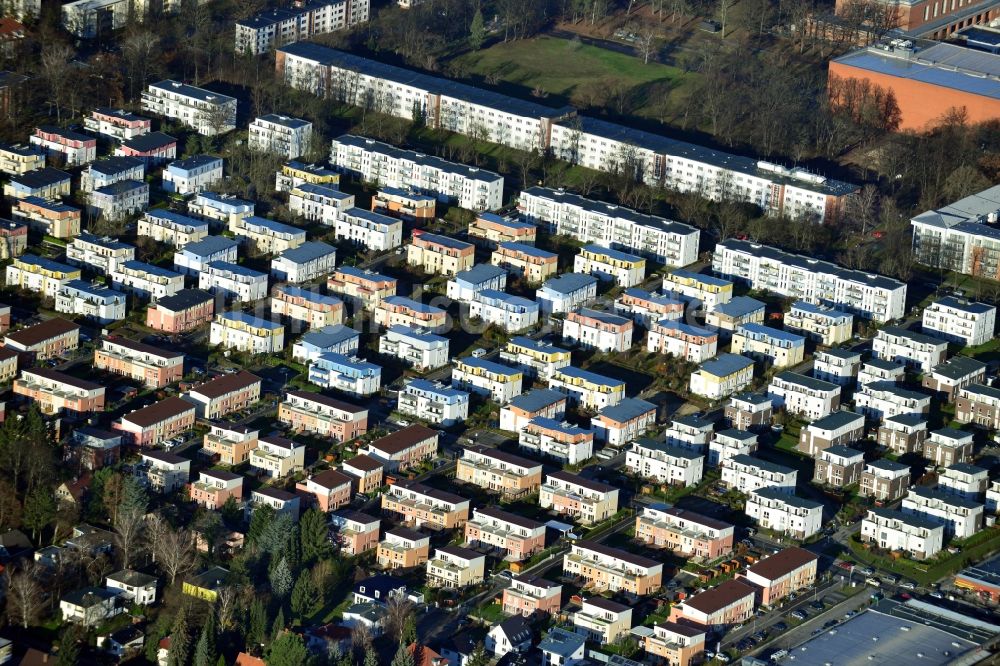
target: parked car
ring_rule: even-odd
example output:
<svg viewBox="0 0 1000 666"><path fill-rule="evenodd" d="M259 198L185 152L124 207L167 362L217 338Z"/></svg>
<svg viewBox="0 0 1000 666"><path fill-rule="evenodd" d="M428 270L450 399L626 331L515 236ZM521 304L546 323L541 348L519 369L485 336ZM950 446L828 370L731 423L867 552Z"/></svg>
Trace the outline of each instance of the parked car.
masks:
<svg viewBox="0 0 1000 666"><path fill-rule="evenodd" d="M858 570L860 574L867 576L871 576L874 574L874 570L870 567L863 567Z"/></svg>
<svg viewBox="0 0 1000 666"><path fill-rule="evenodd" d="M911 581L905 581L899 584L899 588L910 590L916 590L916 584Z"/></svg>
<svg viewBox="0 0 1000 666"><path fill-rule="evenodd" d="M881 586L881 581L877 578L869 576L865 581L866 584L877 588Z"/></svg>
<svg viewBox="0 0 1000 666"><path fill-rule="evenodd" d="M772 628L778 632L784 632L788 627L785 622L779 622L774 624Z"/></svg>
<svg viewBox="0 0 1000 666"><path fill-rule="evenodd" d="M823 610L825 607L824 603L818 600L811 603L811 607L817 610Z"/></svg>
<svg viewBox="0 0 1000 666"><path fill-rule="evenodd" d="M796 610L791 613L792 617L801 621L806 619L807 614L801 610Z"/></svg>

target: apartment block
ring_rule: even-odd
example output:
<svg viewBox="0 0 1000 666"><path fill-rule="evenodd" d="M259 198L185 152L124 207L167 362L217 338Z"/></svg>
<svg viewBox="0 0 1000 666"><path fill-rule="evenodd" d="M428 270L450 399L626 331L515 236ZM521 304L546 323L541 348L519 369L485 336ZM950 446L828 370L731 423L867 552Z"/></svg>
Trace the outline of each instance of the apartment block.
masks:
<svg viewBox="0 0 1000 666"><path fill-rule="evenodd" d="M594 431L542 417L533 418L519 433L519 449L547 458L555 459L564 465L575 465L587 460L593 456Z"/></svg>
<svg viewBox="0 0 1000 666"><path fill-rule="evenodd" d="M437 199L430 195L417 193L407 189L388 187L383 187L372 197L372 210L409 222L416 222L435 219Z"/></svg>
<svg viewBox="0 0 1000 666"><path fill-rule="evenodd" d="M68 320L56 317L14 332L8 332L4 339L4 347L18 352L32 354L35 361L42 361L61 355L67 351L79 348L79 338L80 326Z"/></svg>
<svg viewBox="0 0 1000 666"><path fill-rule="evenodd" d="M707 326L718 329L722 335L729 336L742 327L751 324L760 325L764 320L766 304L756 299L746 296L737 296L727 302L718 304L713 308L705 313L705 321Z"/></svg>
<svg viewBox="0 0 1000 666"><path fill-rule="evenodd" d="M861 540L888 551L901 551L913 559L922 560L933 558L943 548L944 526L919 516L905 514L899 511L879 508L870 508L862 523Z"/></svg>
<svg viewBox="0 0 1000 666"><path fill-rule="evenodd" d="M422 462L433 458L437 454L439 431L420 425L411 425L400 430L375 440L369 444L366 453L381 462L387 471L394 471L412 468L417 466Z"/></svg>
<svg viewBox="0 0 1000 666"><path fill-rule="evenodd" d="M295 284L299 284L311 281L326 275L335 269L336 249L327 243L315 241L307 241L295 247L284 250L272 259L270 273L278 280L286 281Z"/></svg>
<svg viewBox="0 0 1000 666"><path fill-rule="evenodd" d="M325 436L341 442L349 441L367 432L368 418L368 410L318 393L299 391L289 391L278 409L278 420L289 427L294 431L310 433L320 436Z"/></svg>
<svg viewBox="0 0 1000 666"><path fill-rule="evenodd" d="M816 461L813 482L840 488L859 483L864 463L864 456L862 452L852 448L838 445L829 447L821 451Z"/></svg>
<svg viewBox="0 0 1000 666"><path fill-rule="evenodd" d="M949 402L953 402L961 389L967 386L984 383L987 369L986 364L969 357L958 355L932 367L930 371L924 374L921 383L922 387L943 396Z"/></svg>
<svg viewBox="0 0 1000 666"><path fill-rule="evenodd" d="M494 448L478 445L463 448L462 455L456 462L456 479L465 483L470 483L484 489L498 494L507 500L530 495L538 491L542 481L542 464Z"/></svg>
<svg viewBox="0 0 1000 666"><path fill-rule="evenodd" d="M399 358L405 363L419 370L427 370L445 366L449 361L449 339L425 332L421 329L405 326L395 326L390 328L379 339L379 353Z"/></svg>
<svg viewBox="0 0 1000 666"><path fill-rule="evenodd" d="M572 622L576 633L586 636L588 640L603 645L611 645L628 634L632 627L632 610L630 606L613 601L600 596L581 599L581 609L571 614Z"/></svg>
<svg viewBox="0 0 1000 666"><path fill-rule="evenodd" d="M190 475L190 460L168 452L155 450L141 452L141 463L134 467L134 473L138 480L156 493L171 493L187 485Z"/></svg>
<svg viewBox="0 0 1000 666"><path fill-rule="evenodd" d="M174 334L189 331L213 320L214 314L214 299L211 294L195 289L182 289L173 295L158 299L155 303L150 304L147 310L146 325L151 328Z"/></svg>
<svg viewBox="0 0 1000 666"><path fill-rule="evenodd" d="M192 388L185 394L185 398L196 406L198 417L210 420L217 419L247 408L260 400L262 385L262 379L249 372L242 370L234 374L223 375Z"/></svg>
<svg viewBox="0 0 1000 666"><path fill-rule="evenodd" d="M716 310L719 305L730 302L733 298L733 283L720 278L683 269L677 269L664 275L662 289L664 293L675 292L700 303L703 309L708 312Z"/></svg>
<svg viewBox="0 0 1000 666"><path fill-rule="evenodd" d="M0 347L0 384L8 384L18 375L19 353L7 347Z"/></svg>
<svg viewBox="0 0 1000 666"><path fill-rule="evenodd" d="M336 229L340 216L347 211L355 208L355 195L340 191L337 184L326 185L309 183L300 183L290 190L288 200L288 206L290 211L308 221L318 222ZM373 243L354 236L352 240L367 246ZM374 244L382 244L389 241L379 241ZM345 225L349 225L351 221L345 219ZM363 228L358 224L358 232Z"/></svg>
<svg viewBox="0 0 1000 666"><path fill-rule="evenodd" d="M11 177L4 185L3 193L5 197L15 200L19 200L32 198L47 201L57 201L70 195L71 183L71 178L69 174L63 171L49 167L45 167Z"/></svg>
<svg viewBox="0 0 1000 666"><path fill-rule="evenodd" d="M636 517L635 530L636 539L649 545L668 549L683 557L697 557L705 561L713 561L730 553L733 549L735 526L689 511L661 504L644 505L641 513Z"/></svg>
<svg viewBox="0 0 1000 666"><path fill-rule="evenodd" d="M134 157L143 160L149 167L161 164L176 158L177 150L177 139L162 132L148 132L122 141L120 146L113 152L117 156Z"/></svg>
<svg viewBox="0 0 1000 666"><path fill-rule="evenodd" d="M91 162L81 174L80 189L85 192L92 192L98 189L127 180L140 181L145 178L145 165L141 160L130 157L122 157L112 156Z"/></svg>
<svg viewBox="0 0 1000 666"><path fill-rule="evenodd" d="M406 297L393 295L384 298L374 307L373 318L376 323L386 328L391 328L395 326L418 328L436 333L445 332L448 328L449 319L446 311L440 308L424 304L416 300Z"/></svg>
<svg viewBox="0 0 1000 666"><path fill-rule="evenodd" d="M342 470L353 477L355 492L363 494L369 494L374 492L383 485L384 477L384 465L376 459L365 454L360 454L342 463Z"/></svg>
<svg viewBox="0 0 1000 666"><path fill-rule="evenodd" d="M955 410L955 418L960 422L980 425L992 429L1000 428L1000 390L984 384L974 384L959 390Z"/></svg>
<svg viewBox="0 0 1000 666"><path fill-rule="evenodd" d="M114 429L122 431L123 437L134 446L141 448L150 448L186 432L194 426L196 414L194 405L178 397L170 397L126 414L113 424Z"/></svg>
<svg viewBox="0 0 1000 666"><path fill-rule="evenodd" d="M181 379L183 375L184 353L169 351L117 336L102 338L100 348L95 350L93 368L120 375L142 382L146 387L161 388Z"/></svg>
<svg viewBox="0 0 1000 666"><path fill-rule="evenodd" d="M250 469L262 474L272 479L281 479L304 469L305 446L283 437L272 436L260 438L256 447L250 451L249 463Z"/></svg>
<svg viewBox="0 0 1000 666"><path fill-rule="evenodd" d="M969 500L980 500L986 491L989 484L989 474L987 470L968 463L958 463L946 468L938 477L938 484L937 489L944 493L950 494Z"/></svg>
<svg viewBox="0 0 1000 666"><path fill-rule="evenodd" d="M46 151L50 157L60 158L65 166L76 166L85 164L96 159L97 147L97 142L95 138L78 132L47 125L43 125L35 128L34 134L29 138L30 144Z"/></svg>
<svg viewBox="0 0 1000 666"><path fill-rule="evenodd" d="M628 288L614 301L614 311L619 314L631 318L637 325L650 329L654 323L664 320L678 320L682 318L686 310L687 304L684 299L670 295L661 295L637 288Z"/></svg>
<svg viewBox="0 0 1000 666"><path fill-rule="evenodd" d="M227 471L210 469L200 471L198 481L189 484L189 492L191 499L199 506L209 511L219 510L231 496L238 504L243 500L244 476Z"/></svg>
<svg viewBox="0 0 1000 666"><path fill-rule="evenodd" d="M357 511L341 510L330 515L331 523L336 530L335 542L342 553L351 556L356 556L376 548L379 542L379 533L380 519L368 515Z"/></svg>
<svg viewBox="0 0 1000 666"><path fill-rule="evenodd" d="M756 588L739 580L727 580L719 585L687 598L671 609L670 621L692 625L709 630L724 631L751 618L754 612L757 593Z"/></svg>
<svg viewBox="0 0 1000 666"><path fill-rule="evenodd" d="M414 230L411 244L407 246L407 265L416 266L426 273L438 275L455 275L460 272L471 269L474 263L474 245L445 236Z"/></svg>
<svg viewBox="0 0 1000 666"><path fill-rule="evenodd" d="M309 121L277 114L267 114L256 118L249 124L248 146L253 150L272 153L294 160L308 153L312 145L313 125ZM282 30L290 23L286 21L276 23L263 19L259 16L248 20L237 22L237 51L241 40L249 32L253 32L257 36L268 33L272 30ZM329 7L335 5L365 5L366 16L368 0L344 0L324 6ZM248 22L264 23L266 25L246 26ZM275 9L270 11L277 13L296 10ZM260 39L254 41L260 45ZM294 17L293 22L300 17Z"/></svg>
<svg viewBox="0 0 1000 666"><path fill-rule="evenodd" d="M73 239L66 248L66 263L77 266L85 266L99 273L106 275L116 268L118 264L135 260L136 247L109 237L101 237L83 231Z"/></svg>
<svg viewBox="0 0 1000 666"><path fill-rule="evenodd" d="M818 458L821 452L833 446L848 446L864 437L865 423L865 416L844 410L829 414L806 425L801 428L799 442L797 447L799 451L813 458Z"/></svg>
<svg viewBox="0 0 1000 666"><path fill-rule="evenodd" d="M71 280L59 289L55 301L55 308L57 312L72 314L84 317L100 324L107 324L124 319L126 315L126 297L123 293L101 286L97 283L88 283L82 280Z"/></svg>
<svg viewBox="0 0 1000 666"><path fill-rule="evenodd" d="M522 369L525 375L542 380L548 380L557 370L569 366L571 361L571 352L547 342L540 341L526 336L516 336L508 340L504 349L500 353L500 360L509 365Z"/></svg>
<svg viewBox="0 0 1000 666"><path fill-rule="evenodd" d="M996 307L982 303L972 302L952 296L948 296L926 306L922 314L922 330L925 334L968 346L979 346L991 340L994 336L996 321Z"/></svg>
<svg viewBox="0 0 1000 666"><path fill-rule="evenodd" d="M846 342L853 336L853 315L836 309L802 301L797 301L792 304L790 311L784 315L784 323L785 329L799 334L824 346L832 346Z"/></svg>
<svg viewBox="0 0 1000 666"><path fill-rule="evenodd" d="M714 436L714 421L693 414L681 416L676 415L672 418L670 426L664 433L664 441L669 444L690 450L700 454L706 453L710 442Z"/></svg>
<svg viewBox="0 0 1000 666"><path fill-rule="evenodd" d="M79 280L82 272L77 268L35 255L26 254L16 258L6 267L5 282L7 286L40 293L51 298L55 298L60 289L73 280Z"/></svg>
<svg viewBox="0 0 1000 666"><path fill-rule="evenodd" d="M584 478L575 474L563 471L557 471L546 475L545 483L540 487L539 502L540 507L571 518L583 525L590 525L606 519L616 514L618 510L619 489L612 486Z"/></svg>
<svg viewBox="0 0 1000 666"><path fill-rule="evenodd" d="M457 495L428 487L416 482L403 480L391 485L386 493L382 495L381 505L383 513L396 517L400 521L420 527L425 526L435 530L461 528L469 518L469 501Z"/></svg>
<svg viewBox="0 0 1000 666"><path fill-rule="evenodd" d="M211 324L209 341L210 345L219 345L225 348L256 354L272 354L282 351L284 347L284 327L280 324L259 318L245 313L233 311L217 314Z"/></svg>
<svg viewBox="0 0 1000 666"><path fill-rule="evenodd" d="M486 547L500 551L504 559L510 561L522 561L545 548L546 528L544 524L495 507L475 508L472 516L466 524L464 534L465 542L479 548Z"/></svg>
<svg viewBox="0 0 1000 666"><path fill-rule="evenodd" d="M191 157L175 161L167 165L162 174L162 187L164 191L185 195L193 194L211 189L223 178L223 162L222 158L205 155L195 155Z"/></svg>
<svg viewBox="0 0 1000 666"><path fill-rule="evenodd" d="M330 188L338 188L340 181L340 175L334 171L320 164L309 164L294 159L284 163L276 174L275 189L280 192L290 192L302 184L319 185Z"/></svg>
<svg viewBox="0 0 1000 666"><path fill-rule="evenodd" d="M37 404L43 414L51 415L65 412L79 415L104 411L105 403L105 386L96 383L80 379L67 374L46 368L22 369L19 379L13 381L13 393Z"/></svg>
<svg viewBox="0 0 1000 666"><path fill-rule="evenodd" d="M431 587L461 588L479 584L485 580L485 556L475 551L456 546L445 546L435 550L434 557L427 562L427 584Z"/></svg>
<svg viewBox="0 0 1000 666"><path fill-rule="evenodd" d="M513 397L522 394L523 373L518 370L479 358L471 357L456 359L452 374L452 385L457 388L481 394L502 405L508 403Z"/></svg>
<svg viewBox="0 0 1000 666"><path fill-rule="evenodd" d="M473 301L478 293L487 290L492 290L502 292L506 289L507 281L507 273L504 269L488 264L476 264L470 269L459 272L447 283L446 292L449 299L468 302Z"/></svg>
<svg viewBox="0 0 1000 666"><path fill-rule="evenodd" d="M518 276L522 276L528 284L539 284L556 275L558 267L556 254L536 248L525 243L506 241L499 243L497 249L491 254L491 264L500 267Z"/></svg>
<svg viewBox="0 0 1000 666"><path fill-rule="evenodd" d="M773 367L786 367L796 365L803 361L805 349L805 339L801 336L762 325L752 323L739 326L732 335L731 352L746 355L763 361Z"/></svg>
<svg viewBox="0 0 1000 666"><path fill-rule="evenodd" d="M893 384L883 383L874 383L856 392L854 397L856 409L871 419L876 421L893 416L914 414L918 415L927 414L930 408L931 396L925 393L897 387Z"/></svg>
<svg viewBox="0 0 1000 666"><path fill-rule="evenodd" d="M757 434L750 431L731 428L714 432L708 447L707 461L709 465L720 466L722 462L738 455L752 456L759 448Z"/></svg>
<svg viewBox="0 0 1000 666"><path fill-rule="evenodd" d="M260 254L276 254L299 246L306 242L306 232L302 229L272 220L256 216L250 216L230 222L229 230L241 239L241 242L251 244Z"/></svg>
<svg viewBox="0 0 1000 666"><path fill-rule="evenodd" d="M592 275L603 281L611 281L622 287L633 287L641 284L645 278L646 268L646 260L641 257L603 246L594 244L589 244L582 247L574 259L573 272Z"/></svg>
<svg viewBox="0 0 1000 666"><path fill-rule="evenodd" d="M219 194L212 192L201 192L196 195L193 200L188 202L187 210L190 215L208 221L214 226L220 225L230 228L238 223L242 219L253 216L255 212L255 206L253 202L240 199L232 195Z"/></svg>
<svg viewBox="0 0 1000 666"><path fill-rule="evenodd" d="M923 457L929 461L933 466L947 467L957 463L969 462L972 458L973 452L973 433L946 427L941 429L930 431L924 443Z"/></svg>
<svg viewBox="0 0 1000 666"><path fill-rule="evenodd" d="M342 301L332 296L323 295L310 290L290 285L276 285L271 293L270 306L272 314L305 324L311 328L321 329L325 327L343 324L344 314L344 305Z"/></svg>
<svg viewBox="0 0 1000 666"><path fill-rule="evenodd" d="M267 274L233 263L222 261L211 261L204 265L198 276L198 288L221 297L223 301L247 302L260 300L267 297L268 278Z"/></svg>
<svg viewBox="0 0 1000 666"><path fill-rule="evenodd" d="M521 574L512 577L509 586L503 589L502 604L503 612L508 615L521 615L527 617L537 612L554 617L561 608L562 586L542 578L536 577L529 574Z"/></svg>
<svg viewBox="0 0 1000 666"><path fill-rule="evenodd" d="M157 83L150 84L142 94L141 107L146 112L176 120L203 135L210 136L225 133L235 128L237 112L237 99L173 80L165 80Z"/></svg>
<svg viewBox="0 0 1000 666"><path fill-rule="evenodd" d="M28 232L29 228L27 222L0 220L0 258L9 258L19 256L26 251L28 243Z"/></svg>
<svg viewBox="0 0 1000 666"><path fill-rule="evenodd" d="M720 399L740 391L748 386L752 381L754 370L754 364L752 360L743 356L730 353L726 353L700 363L696 371L690 376L690 389L692 393L711 399Z"/></svg>
<svg viewBox="0 0 1000 666"><path fill-rule="evenodd" d="M933 367L943 362L947 356L947 342L930 336L897 327L887 327L879 330L872 344L873 356L880 359L894 361L923 372L928 372Z"/></svg>
<svg viewBox="0 0 1000 666"><path fill-rule="evenodd" d="M397 398L397 410L404 414L411 415L431 423L449 426L465 420L468 416L469 402L468 393L449 388L440 383L417 378L406 381Z"/></svg>
<svg viewBox="0 0 1000 666"><path fill-rule="evenodd" d="M931 267L990 278L996 275L999 267L996 241L992 232L1000 205L1000 190L994 185L985 190L965 197L948 205L921 213L910 219L913 235L912 251L917 262ZM962 52L967 51L962 47L945 45L945 49L958 49ZM977 51L971 49L970 56ZM914 98L919 101L924 96Z"/></svg>
<svg viewBox="0 0 1000 666"><path fill-rule="evenodd" d="M387 570L398 569L407 569L423 565L429 560L430 552L430 537L420 532L403 527L397 527L386 531L384 539L377 544L376 561L380 567Z"/></svg>
<svg viewBox="0 0 1000 666"><path fill-rule="evenodd" d="M490 289L477 292L469 306L469 316L480 320L487 325L492 325L508 332L521 332L538 324L540 309L538 304L533 300Z"/></svg>
<svg viewBox="0 0 1000 666"><path fill-rule="evenodd" d="M311 497L309 503L313 504L324 513L329 513L345 506L351 502L353 481L352 477L334 469L328 469L316 474L311 474L302 481L296 484L296 492Z"/></svg>
<svg viewBox="0 0 1000 666"><path fill-rule="evenodd" d="M381 386L381 367L358 358L334 353L324 353L313 359L308 366L308 378L310 382L324 388L336 390L357 397L369 396L378 392Z"/></svg>
<svg viewBox="0 0 1000 666"><path fill-rule="evenodd" d="M682 322L674 319L663 319L650 324L646 348L648 352L668 354L679 357L694 363L700 363L716 356L718 352L719 335L716 331Z"/></svg>
<svg viewBox="0 0 1000 666"><path fill-rule="evenodd" d="M84 129L116 141L125 141L150 132L151 120L123 110L106 107L98 107L92 111L90 115L84 118Z"/></svg>
<svg viewBox="0 0 1000 666"><path fill-rule="evenodd" d="M776 488L789 495L793 494L796 485L797 471L787 467L749 456L737 455L721 464L721 483L726 487L746 494L762 488Z"/></svg>
<svg viewBox="0 0 1000 666"><path fill-rule="evenodd" d="M397 290L397 279L349 266L342 266L337 268L327 282L327 290L364 309L372 309L384 298L395 295Z"/></svg>
<svg viewBox="0 0 1000 666"><path fill-rule="evenodd" d="M535 299L539 304L542 314L546 315L558 313L567 313L584 306L596 299L598 280L592 276L575 273L566 273L548 280L535 292Z"/></svg>
<svg viewBox="0 0 1000 666"><path fill-rule="evenodd" d="M496 250L501 243L513 243L531 246L535 245L537 234L537 226L531 223L509 218L505 218L489 212L482 212L476 216L475 220L469 224L468 237L475 243Z"/></svg>
<svg viewBox="0 0 1000 666"><path fill-rule="evenodd" d="M184 275L140 261L127 261L118 265L109 275L112 285L117 288L142 298L159 299L177 294L184 288Z"/></svg>
<svg viewBox="0 0 1000 666"><path fill-rule="evenodd" d="M779 373L773 378L767 389L774 406L784 406L787 412L815 420L823 417L837 410L840 406L841 386L789 371Z"/></svg>
<svg viewBox="0 0 1000 666"><path fill-rule="evenodd" d="M631 348L634 325L631 320L617 315L587 308L581 308L567 314L563 322L562 333L563 340L586 349L595 349L605 352L615 351L624 352Z"/></svg>
<svg viewBox="0 0 1000 666"><path fill-rule="evenodd" d="M877 459L866 464L860 479L860 494L884 502L891 502L901 497L906 493L910 483L910 469L908 465L885 459Z"/></svg>
<svg viewBox="0 0 1000 666"><path fill-rule="evenodd" d="M533 419L539 417L562 420L566 413L567 398L565 394L557 390L536 388L526 393L516 396L500 409L500 429L511 432L518 433Z"/></svg>
<svg viewBox="0 0 1000 666"><path fill-rule="evenodd" d="M294 521L298 520L301 502L299 496L275 487L263 486L252 491L249 507L253 510L256 506L269 506L273 509L276 516L288 516Z"/></svg>
<svg viewBox="0 0 1000 666"><path fill-rule="evenodd" d="M10 175L22 175L30 171L46 167L46 151L30 145L26 146L22 144L0 144L0 172Z"/></svg>
<svg viewBox="0 0 1000 666"><path fill-rule="evenodd" d="M250 452L258 446L259 432L246 426L228 423L214 423L209 425L209 430L203 437L203 450L213 456L218 456L219 463L231 466L239 465L249 460Z"/></svg>
<svg viewBox="0 0 1000 666"><path fill-rule="evenodd" d="M597 410L618 404L624 399L626 386L623 380L608 377L571 366L567 366L557 370L548 381L548 387L565 394L570 402L577 403L582 407Z"/></svg>
<svg viewBox="0 0 1000 666"><path fill-rule="evenodd" d="M842 386L854 386L861 367L861 352L836 348L824 350L817 350L813 358L813 369L812 373L815 378Z"/></svg>
<svg viewBox="0 0 1000 666"><path fill-rule="evenodd" d="M938 490L915 485L902 500L901 509L902 513L927 519L935 523L943 525L945 536L961 539L967 538L982 530L983 524L984 504Z"/></svg>
<svg viewBox="0 0 1000 666"><path fill-rule="evenodd" d="M627 398L614 405L603 408L590 420L590 426L594 431L595 439L612 447L621 447L633 441L647 432L651 427L655 426L657 409L655 405L644 400L636 398Z"/></svg>
<svg viewBox="0 0 1000 666"><path fill-rule="evenodd" d="M760 561L747 569L742 579L761 590L759 601L762 606L772 607L791 595L814 585L816 581L818 558L814 553L798 547L784 549Z"/></svg>
<svg viewBox="0 0 1000 666"><path fill-rule="evenodd" d="M570 551L563 556L563 573L583 579L586 587L596 591L624 592L639 596L651 594L661 586L663 566L660 562L619 549L606 546L586 540L572 542Z"/></svg>
<svg viewBox="0 0 1000 666"><path fill-rule="evenodd" d="M699 629L674 622L664 622L654 626L651 632L643 637L643 647L647 654L666 661L677 666L693 666L705 651L706 633Z"/></svg>
<svg viewBox="0 0 1000 666"><path fill-rule="evenodd" d="M640 438L631 444L626 455L626 468L629 473L661 484L678 485L686 487L693 486L700 482L703 477L704 467L704 456L689 449L674 446L648 438Z"/></svg>
<svg viewBox="0 0 1000 666"><path fill-rule="evenodd" d="M879 446L885 447L892 453L899 456L915 452L919 453L923 451L923 445L928 433L927 421L919 414L902 414L884 419L877 432L877 441Z"/></svg>
<svg viewBox="0 0 1000 666"><path fill-rule="evenodd" d="M759 430L770 425L772 413L772 399L764 393L742 393L732 396L727 402L724 413L725 418L733 428L744 430Z"/></svg>
<svg viewBox="0 0 1000 666"><path fill-rule="evenodd" d="M338 324L315 330L309 330L293 346L293 359L306 365L325 353L334 353L346 356L357 356L360 338L360 333L355 329L342 324Z"/></svg>

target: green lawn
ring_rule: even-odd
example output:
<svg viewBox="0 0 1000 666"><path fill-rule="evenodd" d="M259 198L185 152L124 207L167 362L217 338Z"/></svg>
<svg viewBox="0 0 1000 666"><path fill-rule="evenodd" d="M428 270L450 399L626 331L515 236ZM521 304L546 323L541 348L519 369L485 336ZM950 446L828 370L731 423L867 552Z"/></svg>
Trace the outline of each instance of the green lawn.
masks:
<svg viewBox="0 0 1000 666"><path fill-rule="evenodd" d="M859 543L851 539L849 543L852 553L858 560L884 568L913 579L921 585L927 585L953 574L969 564L981 560L1000 547L1000 530L987 529L966 540L956 542L952 545L961 545L961 552L954 554L949 554L945 551L929 563L915 561L903 558L896 560L878 556L866 549Z"/></svg>

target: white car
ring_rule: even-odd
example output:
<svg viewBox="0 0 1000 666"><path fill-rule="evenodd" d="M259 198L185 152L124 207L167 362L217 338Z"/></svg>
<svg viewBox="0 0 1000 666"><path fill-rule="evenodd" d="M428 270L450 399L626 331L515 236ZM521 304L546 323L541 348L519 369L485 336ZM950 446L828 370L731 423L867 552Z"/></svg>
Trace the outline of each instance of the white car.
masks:
<svg viewBox="0 0 1000 666"><path fill-rule="evenodd" d="M899 584L899 588L910 590L916 590L916 584L910 581L906 581Z"/></svg>

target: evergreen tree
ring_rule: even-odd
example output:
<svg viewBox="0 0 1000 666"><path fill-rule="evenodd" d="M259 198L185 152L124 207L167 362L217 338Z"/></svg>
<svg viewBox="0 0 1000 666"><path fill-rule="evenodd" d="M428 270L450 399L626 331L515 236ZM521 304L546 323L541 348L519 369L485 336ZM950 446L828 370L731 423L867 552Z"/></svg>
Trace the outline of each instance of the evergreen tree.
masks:
<svg viewBox="0 0 1000 666"><path fill-rule="evenodd" d="M37 486L26 497L23 510L23 524L31 530L36 544L42 531L52 523L56 517L57 507L54 495L49 489Z"/></svg>
<svg viewBox="0 0 1000 666"><path fill-rule="evenodd" d="M302 638L298 635L290 632L283 632L273 640L267 651L266 663L270 666L305 666L308 659L308 653Z"/></svg>
<svg viewBox="0 0 1000 666"><path fill-rule="evenodd" d="M80 662L80 647L81 631L78 625L73 624L63 635L59 641L59 649L56 662L57 666L77 666Z"/></svg>
<svg viewBox="0 0 1000 666"><path fill-rule="evenodd" d="M194 666L213 666L217 656L216 651L216 626L215 613L210 611L202 630L201 635L197 644L194 657Z"/></svg>
<svg viewBox="0 0 1000 666"><path fill-rule="evenodd" d="M253 599L249 610L248 619L248 624L246 634L246 646L248 649L265 643L267 636L268 611L266 606L259 597Z"/></svg>
<svg viewBox="0 0 1000 666"><path fill-rule="evenodd" d="M187 666L190 654L190 644L189 629L187 621L187 605L182 605L178 611L171 629L170 638L170 644L168 662L168 666Z"/></svg>
<svg viewBox="0 0 1000 666"><path fill-rule="evenodd" d="M476 645L473 652L470 656L469 661L466 666L487 666L490 660L489 656L486 652L483 641L479 641Z"/></svg>
<svg viewBox="0 0 1000 666"><path fill-rule="evenodd" d="M469 45L474 51L478 51L482 46L485 41L486 33L484 18L482 12L481 7L478 7L474 15L470 26Z"/></svg>
<svg viewBox="0 0 1000 666"><path fill-rule="evenodd" d="M279 609L272 627L271 635L272 641L282 633L286 627L286 622L283 608L279 608Z"/></svg>
<svg viewBox="0 0 1000 666"><path fill-rule="evenodd" d="M413 657L407 648L407 645L401 642L391 663L391 666L415 666Z"/></svg>
<svg viewBox="0 0 1000 666"><path fill-rule="evenodd" d="M304 563L311 564L321 559L325 559L331 555L332 549L329 539L328 517L316 509L312 507L302 515L299 522L301 559Z"/></svg>
<svg viewBox="0 0 1000 666"><path fill-rule="evenodd" d="M224 655L220 654L216 662L215 666L228 666L225 659Z"/></svg>
<svg viewBox="0 0 1000 666"><path fill-rule="evenodd" d="M273 508L266 504L255 506L251 515L250 524L247 533L247 541L250 546L260 546L260 542L274 521L275 512Z"/></svg>
<svg viewBox="0 0 1000 666"><path fill-rule="evenodd" d="M284 556L279 559L269 576L272 591L279 599L284 600L290 594L293 584L292 574L287 560Z"/></svg>
<svg viewBox="0 0 1000 666"><path fill-rule="evenodd" d="M379 666L378 662L378 658L377 654L370 645L365 651L364 662L363 666Z"/></svg>
<svg viewBox="0 0 1000 666"><path fill-rule="evenodd" d="M312 614L319 607L320 597L319 590L316 588L312 572L309 570L302 570L292 592L291 599L291 608L294 614L302 619Z"/></svg>
<svg viewBox="0 0 1000 666"><path fill-rule="evenodd" d="M222 506L220 510L222 518L225 524L230 527L235 527L241 524L243 519L243 512L240 508L234 496L230 495Z"/></svg>
<svg viewBox="0 0 1000 666"><path fill-rule="evenodd" d="M416 624L414 614L411 613L406 616L400 631L400 642L404 645L409 645L417 641L417 637Z"/></svg>

